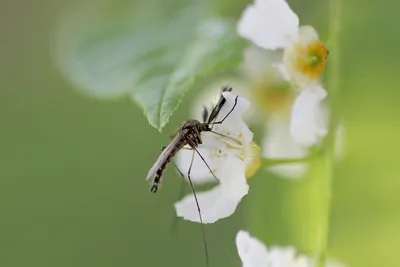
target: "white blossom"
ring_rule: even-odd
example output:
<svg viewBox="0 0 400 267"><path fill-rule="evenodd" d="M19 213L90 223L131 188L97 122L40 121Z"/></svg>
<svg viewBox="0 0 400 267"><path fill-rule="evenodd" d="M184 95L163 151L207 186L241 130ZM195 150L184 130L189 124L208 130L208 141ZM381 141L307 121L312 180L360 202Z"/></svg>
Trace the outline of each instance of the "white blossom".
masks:
<svg viewBox="0 0 400 267"><path fill-rule="evenodd" d="M245 92L246 96L250 99L252 104L251 111L251 118L253 122L257 116L259 122L265 123L267 118L271 115L278 114L290 114L290 108L293 102L295 96L295 92L290 83L285 80L280 71L276 68L282 61L282 53L275 51L262 49L256 46L250 46L244 53L244 61L241 67L242 72L246 75L247 80L247 84Z"/></svg>
<svg viewBox="0 0 400 267"><path fill-rule="evenodd" d="M178 167L183 174L187 176L193 153L195 153L193 164L191 170L191 178L195 181L204 181L215 180L212 174L213 172L218 179L218 184L209 191L197 192L197 197L201 211L202 218L204 223L213 223L220 219L232 215L240 201L248 192L249 187L246 181L246 171L252 164L258 151L252 141L253 134L242 119L243 114L250 104L247 100L230 92L223 92L226 102L219 114L216 121L221 120L233 108L236 98L237 103L235 108L222 124L217 124L213 127L213 131L217 132L225 136L223 136L210 132L202 132L201 135L203 143L197 149L207 163L211 170L211 172L198 154L192 150L187 149L183 149L177 154L176 161ZM193 194L189 194L174 205L178 216L190 221L200 222L195 200Z"/></svg>
<svg viewBox="0 0 400 267"><path fill-rule="evenodd" d="M236 239L236 243L239 256L242 262L242 267L314 267L313 259L305 255L301 255L297 254L295 248L290 246L286 247L275 246L268 248L259 240L251 236L248 232L242 230L237 233ZM342 267L343 265L337 261L328 261L326 265L328 267Z"/></svg>
<svg viewBox="0 0 400 267"><path fill-rule="evenodd" d="M291 83L300 93L298 98L295 102L293 107L290 131L295 141L302 145L307 146L315 145L326 132L325 123L321 123L316 118L322 116L319 113L322 102L326 95L325 89L320 84L319 80L325 68L328 51L323 43L319 40L318 35L314 28L310 26L299 26L299 19L284 0L255 0L254 4L247 7L243 13L237 28L239 35L249 40L261 48L269 50L283 49L283 55L280 63L274 63L278 70L281 71L283 77Z"/></svg>
<svg viewBox="0 0 400 267"><path fill-rule="evenodd" d="M303 26L299 27L299 20L296 14L290 8L286 1L282 0L255 0L254 4L247 7L242 14L237 27L238 34L260 47L267 50L274 50L279 48L284 50L283 57L283 63L287 69L288 73L295 82L301 86L308 83L313 82L320 77L325 67L326 59L328 51L323 43L319 40L318 35L314 28L310 26Z"/></svg>

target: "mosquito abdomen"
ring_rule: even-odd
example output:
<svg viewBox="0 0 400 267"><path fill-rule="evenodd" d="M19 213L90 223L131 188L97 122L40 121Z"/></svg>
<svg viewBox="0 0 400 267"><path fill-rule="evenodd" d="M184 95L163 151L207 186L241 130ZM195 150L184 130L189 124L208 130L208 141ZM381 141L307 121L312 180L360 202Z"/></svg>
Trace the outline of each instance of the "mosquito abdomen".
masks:
<svg viewBox="0 0 400 267"><path fill-rule="evenodd" d="M172 159L176 154L185 144L186 143L181 143L183 144L179 144L179 146L175 146L175 147L168 156L165 160L157 171L151 187L150 190L151 192L156 193L161 182L161 180L163 173L167 166L171 161Z"/></svg>

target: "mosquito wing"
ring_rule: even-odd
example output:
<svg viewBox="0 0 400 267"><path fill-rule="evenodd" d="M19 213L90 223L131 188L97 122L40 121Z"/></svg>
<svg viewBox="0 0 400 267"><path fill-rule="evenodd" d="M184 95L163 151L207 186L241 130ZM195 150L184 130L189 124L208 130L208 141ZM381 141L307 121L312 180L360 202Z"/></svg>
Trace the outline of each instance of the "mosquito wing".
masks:
<svg viewBox="0 0 400 267"><path fill-rule="evenodd" d="M147 180L151 179L160 168L164 166L170 157L174 156L174 155L178 149L179 150L183 144L182 141L183 141L183 137L179 134L177 134L171 141L168 145L161 153L152 167L148 172L146 180Z"/></svg>

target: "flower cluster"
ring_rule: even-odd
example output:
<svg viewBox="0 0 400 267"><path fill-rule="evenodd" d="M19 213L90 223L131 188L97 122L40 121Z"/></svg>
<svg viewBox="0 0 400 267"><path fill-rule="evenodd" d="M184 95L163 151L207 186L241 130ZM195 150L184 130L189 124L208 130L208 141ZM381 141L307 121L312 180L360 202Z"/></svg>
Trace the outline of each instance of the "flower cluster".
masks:
<svg viewBox="0 0 400 267"><path fill-rule="evenodd" d="M298 17L284 0L256 0L254 4L246 8L238 24L238 31L239 35L249 40L259 47L266 50L272 50L283 49L283 55L280 62L272 62L280 71L283 77L294 86L300 93L293 105L291 114L290 133L296 142L304 146L310 146L316 144L320 138L326 134L326 126L320 115L324 113L321 109L321 104L327 94L320 82L320 78L325 68L328 51L324 44L319 40L318 35L314 28L310 26L303 26L299 27L299 21Z"/></svg>
<svg viewBox="0 0 400 267"><path fill-rule="evenodd" d="M269 118L265 124L265 136L262 146L264 156L270 158L295 158L307 156L309 147L316 145L327 133L327 120L328 114L323 102L327 94L321 83L320 78L325 68L328 52L327 48L319 38L315 29L310 26L299 26L299 18L284 0L255 0L254 4L248 6L244 11L238 23L237 31L240 36L249 40L253 45L245 52L243 68L250 80L246 90L252 97L261 111L269 109L267 114ZM303 163L295 163L273 167L269 169L285 177L298 178L304 176L307 166Z"/></svg>
<svg viewBox="0 0 400 267"><path fill-rule="evenodd" d="M328 92L322 87L321 78L326 65L328 50L312 26L299 26L299 18L284 0L257 0L245 9L237 25L238 34L251 42L244 54L244 61L240 68L245 78L228 82L234 86L234 92L223 92L222 97L226 100L215 121L219 121L228 114L223 123L213 125L213 131L201 132L202 143L196 151L188 147L178 152L176 156L176 164L181 173L188 178L196 185L213 182L217 185L208 191L196 192L203 223L212 223L232 215L242 199L249 191L247 180L260 168L261 156L274 159L291 158L298 159L308 155L311 147L316 146L327 133L327 109L323 104ZM237 248L244 267L314 267L313 259L304 255L297 255L293 247L267 247L244 231L239 231L236 237ZM195 195L189 194L175 204L176 215L192 222L200 222ZM303 177L308 164L295 161L286 165L269 167L270 170L286 177ZM260 123L260 117L265 133L260 150L253 140L253 134L243 120ZM196 103L195 108L195 118L201 119L203 105ZM326 266L332 267L343 266L339 263L328 262ZM198 97L199 103L204 103L203 97ZM206 96L214 95L207 91Z"/></svg>

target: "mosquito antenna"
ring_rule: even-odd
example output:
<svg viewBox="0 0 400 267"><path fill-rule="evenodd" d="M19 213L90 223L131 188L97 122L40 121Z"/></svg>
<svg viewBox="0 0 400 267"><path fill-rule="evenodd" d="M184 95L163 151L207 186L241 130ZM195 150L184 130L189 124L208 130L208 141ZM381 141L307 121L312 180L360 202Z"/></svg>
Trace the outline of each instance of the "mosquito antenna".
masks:
<svg viewBox="0 0 400 267"><path fill-rule="evenodd" d="M214 107L209 117L208 122L209 123L213 122L217 117L223 105L225 104L226 100L223 96L222 93L218 102ZM224 87L222 90L222 92L229 92L233 89L232 88Z"/></svg>
<svg viewBox="0 0 400 267"><path fill-rule="evenodd" d="M236 95L235 102L232 108L223 119L217 122L210 123L206 123L209 125L222 124L227 117L232 113L237 104L238 95L237 97Z"/></svg>
<svg viewBox="0 0 400 267"><path fill-rule="evenodd" d="M229 136L223 134L210 130L209 132L213 133L222 137L229 139L233 141L239 145L241 145L241 142L238 140Z"/></svg>
<svg viewBox="0 0 400 267"><path fill-rule="evenodd" d="M205 233L203 220L201 214L201 212L199 204L195 190L194 186L190 177L192 165L193 165L194 157L195 154L193 150L192 158L188 171L188 179L194 196L198 211L200 220L203 238L205 251L206 261L206 267L210 266L209 265L209 259L207 245Z"/></svg>

